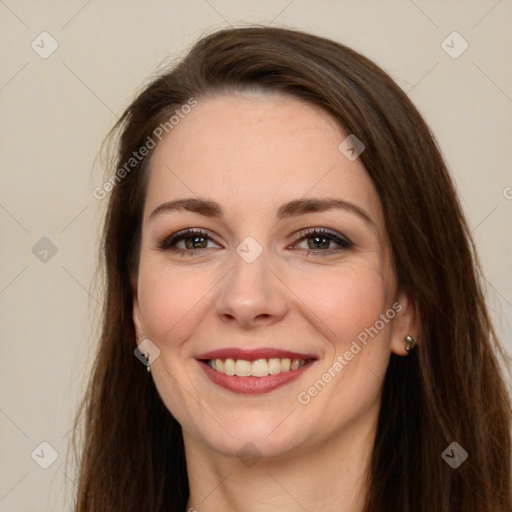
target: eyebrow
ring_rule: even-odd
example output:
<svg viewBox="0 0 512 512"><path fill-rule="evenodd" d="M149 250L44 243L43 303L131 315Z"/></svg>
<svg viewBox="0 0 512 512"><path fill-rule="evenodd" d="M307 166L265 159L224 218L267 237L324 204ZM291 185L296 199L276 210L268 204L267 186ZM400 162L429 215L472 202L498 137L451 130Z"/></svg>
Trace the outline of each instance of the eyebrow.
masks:
<svg viewBox="0 0 512 512"><path fill-rule="evenodd" d="M277 212L277 219L281 220L310 213L321 212L333 209L340 209L357 215L361 218L375 230L376 226L368 214L360 207L343 199L325 198L303 199L293 200L280 206ZM160 205L153 210L149 216L149 220L163 213L174 211L186 211L199 214L207 217L224 219L224 214L221 205L213 200L197 198L186 198L166 202Z"/></svg>

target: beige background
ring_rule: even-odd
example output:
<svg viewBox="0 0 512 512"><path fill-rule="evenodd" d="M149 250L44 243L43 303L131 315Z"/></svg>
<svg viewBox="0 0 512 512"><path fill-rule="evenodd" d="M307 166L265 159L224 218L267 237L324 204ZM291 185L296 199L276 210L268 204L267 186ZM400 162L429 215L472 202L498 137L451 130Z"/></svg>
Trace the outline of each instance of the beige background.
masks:
<svg viewBox="0 0 512 512"><path fill-rule="evenodd" d="M253 22L294 27L336 39L365 54L391 74L422 112L437 138L453 174L482 259L492 313L508 351L512 353L512 293L511 242L512 198L511 147L512 99L511 34L512 5L511 1L394 1L274 0L244 1L226 0L156 1L150 2L85 0L34 2L15 0L0 0L0 24L2 63L0 70L1 159L0 211L2 259L0 270L0 297L2 349L0 380L0 512L69 510L64 493L73 491L72 473L64 465L72 417L81 392L97 324L95 307L101 299L91 286L96 261L97 235L103 202L93 198L93 189L103 183L102 171L95 161L102 139L142 83L166 57L178 57L202 34L224 26ZM470 44L464 53L454 60L442 49L441 42L455 30ZM58 42L58 49L44 60L30 45L34 39L40 53L50 49L50 40L38 35L45 30ZM51 448L36 448L45 440L60 454L48 469L42 469L31 457L41 463L50 462ZM45 254L37 244L43 236L51 240L58 252ZM448 39L456 52L462 41Z"/></svg>

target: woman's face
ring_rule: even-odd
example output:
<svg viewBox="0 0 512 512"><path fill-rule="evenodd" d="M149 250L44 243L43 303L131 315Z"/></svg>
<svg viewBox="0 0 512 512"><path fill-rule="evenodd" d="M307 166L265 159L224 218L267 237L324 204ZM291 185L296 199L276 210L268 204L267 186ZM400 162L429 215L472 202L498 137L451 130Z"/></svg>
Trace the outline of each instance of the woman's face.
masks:
<svg viewBox="0 0 512 512"><path fill-rule="evenodd" d="M397 291L390 247L379 197L360 159L340 144L347 136L330 115L313 106L287 96L250 94L215 96L200 101L153 150L144 212L139 270L134 279L134 319L139 343L148 338L161 352L151 365L152 376L163 402L183 427L185 441L235 457L249 446L260 456L317 449L331 440L349 439L362 429L370 433L379 410L380 394L391 351L405 356L402 340L412 325L412 304ZM189 202L179 209L171 205L178 199Z"/></svg>

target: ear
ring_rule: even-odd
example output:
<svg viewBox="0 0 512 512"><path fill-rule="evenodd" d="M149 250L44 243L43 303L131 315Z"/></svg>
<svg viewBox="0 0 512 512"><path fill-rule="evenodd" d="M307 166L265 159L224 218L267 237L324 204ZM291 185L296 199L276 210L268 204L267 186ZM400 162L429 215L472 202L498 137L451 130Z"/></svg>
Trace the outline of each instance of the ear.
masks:
<svg viewBox="0 0 512 512"><path fill-rule="evenodd" d="M132 312L132 317L135 329L136 339L140 340L144 340L144 329L143 325L142 316L138 299L137 281L137 277L133 276L130 280L131 283L133 303Z"/></svg>
<svg viewBox="0 0 512 512"><path fill-rule="evenodd" d="M411 295L404 292L398 292L393 308L397 312L393 321L392 338L391 351L397 355L401 356L405 356L409 354L405 347L404 338L408 335L412 337L419 343L422 341L417 339L421 329L419 310L416 300Z"/></svg>

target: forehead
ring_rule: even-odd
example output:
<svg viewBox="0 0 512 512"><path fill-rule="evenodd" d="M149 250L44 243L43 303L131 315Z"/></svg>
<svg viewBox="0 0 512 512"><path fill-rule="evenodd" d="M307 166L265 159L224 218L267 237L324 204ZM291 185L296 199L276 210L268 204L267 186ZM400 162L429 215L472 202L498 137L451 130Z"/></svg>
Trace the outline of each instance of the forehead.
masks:
<svg viewBox="0 0 512 512"><path fill-rule="evenodd" d="M251 93L252 94L216 96L199 100L197 106L190 111L154 149L151 160L146 206L146 213L161 203L178 198L195 196L208 197L233 207L237 215L268 211L287 201L304 197L338 197L353 202L366 209L378 224L382 216L378 195L360 159L350 161L337 148L347 135L332 116L318 107L288 96Z"/></svg>

